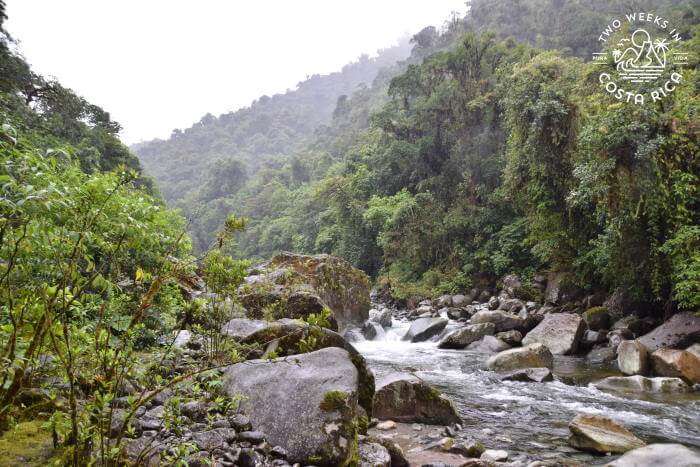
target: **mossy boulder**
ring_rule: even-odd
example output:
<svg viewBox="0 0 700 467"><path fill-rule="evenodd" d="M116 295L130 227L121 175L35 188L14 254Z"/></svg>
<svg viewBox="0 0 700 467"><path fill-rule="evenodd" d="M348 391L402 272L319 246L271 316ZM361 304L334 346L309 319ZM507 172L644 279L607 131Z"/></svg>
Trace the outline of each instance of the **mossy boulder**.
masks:
<svg viewBox="0 0 700 467"><path fill-rule="evenodd" d="M391 420L408 423L422 423L440 425L448 425L462 422L452 402L444 396L437 390L416 376L408 373L393 373L383 377L378 381L374 399L374 416L383 420Z"/></svg>
<svg viewBox="0 0 700 467"><path fill-rule="evenodd" d="M375 387L374 375L368 366L364 357L348 342L339 334L331 330L309 325L300 321L287 319L277 321L267 322L265 326L252 332L240 340L241 344L259 347L269 355L273 349L276 356L285 357L331 347L341 348L347 351L358 372L360 380L358 396L360 406L364 408L368 415L372 415L372 403Z"/></svg>
<svg viewBox="0 0 700 467"><path fill-rule="evenodd" d="M606 307L599 306L590 308L582 314L582 318L586 323L589 329L593 331L598 331L604 329L609 330L611 325L611 318Z"/></svg>
<svg viewBox="0 0 700 467"><path fill-rule="evenodd" d="M356 461L358 456L358 409L359 375L350 355L345 349L331 347L293 357L268 360L256 360L232 365L225 370L223 391L228 397L242 395L241 409L249 418L255 429L265 433L267 441L273 445L279 445L287 451L289 461L324 466L338 466L349 465Z"/></svg>
<svg viewBox="0 0 700 467"><path fill-rule="evenodd" d="M239 296L250 317L258 319L267 316L273 318L295 318L304 317L311 313L318 313L320 308L326 307L330 310L339 330L343 330L351 325L358 325L367 320L370 307L370 287L367 275L340 258L324 254L312 256L283 252L276 255L269 261L261 264L250 270L251 275L246 278L246 284L239 290Z"/></svg>

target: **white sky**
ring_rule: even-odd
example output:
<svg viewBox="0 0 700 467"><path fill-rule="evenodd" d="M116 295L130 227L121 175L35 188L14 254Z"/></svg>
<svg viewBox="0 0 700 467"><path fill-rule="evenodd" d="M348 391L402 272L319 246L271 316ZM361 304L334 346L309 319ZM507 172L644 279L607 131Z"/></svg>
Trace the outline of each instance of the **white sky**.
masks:
<svg viewBox="0 0 700 467"><path fill-rule="evenodd" d="M128 144L156 137L167 138L173 129L188 127L208 112L216 115L248 105L258 96L283 92L311 74L336 71L363 53L373 54L377 49L389 46L406 33L414 33L428 25L441 26L452 11L465 12L464 0L238 0L8 0L6 29L20 42L19 49L38 73L55 77L63 84L109 112L123 126L122 139Z"/></svg>

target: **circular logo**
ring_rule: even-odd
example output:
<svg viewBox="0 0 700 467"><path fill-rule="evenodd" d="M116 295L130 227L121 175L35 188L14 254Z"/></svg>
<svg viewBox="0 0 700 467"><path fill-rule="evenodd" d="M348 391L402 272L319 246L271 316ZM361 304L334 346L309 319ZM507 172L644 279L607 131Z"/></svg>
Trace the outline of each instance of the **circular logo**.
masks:
<svg viewBox="0 0 700 467"><path fill-rule="evenodd" d="M593 54L593 62L605 68L599 75L599 81L606 91L616 99L640 105L661 100L675 90L677 85L682 82L682 67L688 63L688 53L682 51L682 38L679 32L670 25L669 21L660 16L650 13L629 13L622 19L614 19L602 32L598 40L603 43L606 51ZM633 31L626 35L623 31Z"/></svg>

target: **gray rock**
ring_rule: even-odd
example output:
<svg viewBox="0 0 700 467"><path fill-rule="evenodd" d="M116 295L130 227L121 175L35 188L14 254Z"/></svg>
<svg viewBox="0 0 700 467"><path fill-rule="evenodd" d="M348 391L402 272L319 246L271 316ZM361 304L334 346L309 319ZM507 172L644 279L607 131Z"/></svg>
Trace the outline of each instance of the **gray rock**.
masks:
<svg viewBox="0 0 700 467"><path fill-rule="evenodd" d="M185 415L193 420L198 421L202 421L206 417L207 411L206 404L202 401L191 401L186 403L181 406L181 412Z"/></svg>
<svg viewBox="0 0 700 467"><path fill-rule="evenodd" d="M620 343L617 349L618 354L617 359L618 367L623 374L630 375L644 375L648 373L649 367L649 357L645 346L635 340L636 341L627 340Z"/></svg>
<svg viewBox="0 0 700 467"><path fill-rule="evenodd" d="M215 449L226 449L228 443L234 441L236 438L236 431L230 428L217 428L212 430L192 433L192 440L197 446L201 450L211 451Z"/></svg>
<svg viewBox="0 0 700 467"><path fill-rule="evenodd" d="M604 331L596 331L586 330L584 333L580 342L582 345L589 348L597 344L601 344L607 342L607 333Z"/></svg>
<svg viewBox="0 0 700 467"><path fill-rule="evenodd" d="M359 447L360 467L391 467L392 464L389 452L385 447L378 443L366 442L360 442Z"/></svg>
<svg viewBox="0 0 700 467"><path fill-rule="evenodd" d="M541 343L548 347L552 354L559 355L572 354L576 352L580 340L585 330L585 324L579 315L571 313L556 313L546 315L543 321L539 324L523 338L522 343L526 345L534 343Z"/></svg>
<svg viewBox="0 0 700 467"><path fill-rule="evenodd" d="M391 420L408 423L421 423L443 425L448 425L461 422L453 403L428 384L414 375L403 373L393 373L378 380L374 400L373 413L378 418L384 420Z"/></svg>
<svg viewBox="0 0 700 467"><path fill-rule="evenodd" d="M652 444L629 451L616 460L608 464L607 467L695 467L700 466L700 454L696 451L688 448L680 444L670 444Z"/></svg>
<svg viewBox="0 0 700 467"><path fill-rule="evenodd" d="M489 300L487 304L488 309L491 310L495 310L499 308L500 302L498 298L499 297L494 296L489 299Z"/></svg>
<svg viewBox="0 0 700 467"><path fill-rule="evenodd" d="M607 346L593 349L587 354L586 358L589 362L598 363L612 362L616 359L615 350L611 347Z"/></svg>
<svg viewBox="0 0 700 467"><path fill-rule="evenodd" d="M379 324L385 328L390 328L392 325L392 311L388 309L384 309L380 311L375 309L373 314L371 309L370 311L370 320Z"/></svg>
<svg viewBox="0 0 700 467"><path fill-rule="evenodd" d="M444 318L419 318L413 322L405 335L404 335L403 340L408 340L412 342L418 342L427 340L443 331L449 321Z"/></svg>
<svg viewBox="0 0 700 467"><path fill-rule="evenodd" d="M480 340L472 343L468 345L466 349L471 351L483 353L497 353L509 349L510 347L508 344L499 339L494 336L486 335Z"/></svg>
<svg viewBox="0 0 700 467"><path fill-rule="evenodd" d="M440 308L447 307L451 307L453 304L453 300L451 295L446 294L439 297L437 301L437 306Z"/></svg>
<svg viewBox="0 0 700 467"><path fill-rule="evenodd" d="M519 297L523 286L522 282L518 276L514 274L510 274L505 276L502 280L504 291L511 297Z"/></svg>
<svg viewBox="0 0 700 467"><path fill-rule="evenodd" d="M465 306L470 304L473 298L471 298L461 294L457 294L457 295L452 296L452 300L450 306L456 307L460 307Z"/></svg>
<svg viewBox="0 0 700 467"><path fill-rule="evenodd" d="M677 314L652 331L639 338L639 341L651 352L663 347L675 349L680 349L700 340L700 316L696 316L689 312Z"/></svg>
<svg viewBox="0 0 700 467"><path fill-rule="evenodd" d="M608 377L592 383L593 386L601 390L646 392L655 393L684 393L691 392L692 388L679 378L659 377L649 378L639 375L622 377L618 376Z"/></svg>
<svg viewBox="0 0 700 467"><path fill-rule="evenodd" d="M521 332L517 330L510 330L512 331L507 331L496 333L495 337L501 340L507 344L511 346L515 346L521 343L523 337Z"/></svg>
<svg viewBox="0 0 700 467"><path fill-rule="evenodd" d="M544 382L553 380L553 376L549 368L526 368L514 371L501 376L501 380L508 381L531 382Z"/></svg>
<svg viewBox="0 0 700 467"><path fill-rule="evenodd" d="M489 358L487 362L487 368L500 371L526 368L534 368L545 367L551 369L553 364L553 356L549 349L541 343L535 343L522 347L503 351Z"/></svg>
<svg viewBox="0 0 700 467"><path fill-rule="evenodd" d="M384 334L384 330L382 326L378 323L369 321L363 325L362 332L363 336L368 340L373 340L377 338L381 338Z"/></svg>
<svg viewBox="0 0 700 467"><path fill-rule="evenodd" d="M268 324L266 321L241 318L235 318L223 325L221 329L221 334L228 336L236 340L242 340L259 330L265 328Z"/></svg>
<svg viewBox="0 0 700 467"><path fill-rule="evenodd" d="M253 425L266 434L269 443L283 447L288 453L291 462L339 465L349 461L353 454L352 441L357 435L356 419L359 388L359 376L348 352L340 348L330 347L309 353L298 355L292 358L268 361L260 360L232 365L226 369L223 390L227 396L242 395L246 398L241 403L241 410L249 416Z"/></svg>
<svg viewBox="0 0 700 467"><path fill-rule="evenodd" d="M524 320L517 316L502 310L481 310L472 316L471 320L471 324L492 323L495 325L495 332L501 332L516 329L520 329L524 324Z"/></svg>
<svg viewBox="0 0 700 467"><path fill-rule="evenodd" d="M568 441L571 446L577 449L596 452L602 454L610 453L617 454L623 453L636 448L643 447L645 443L628 430L605 417L583 414L576 416L569 426L571 433Z"/></svg>
<svg viewBox="0 0 700 467"><path fill-rule="evenodd" d="M468 345L482 338L487 335L492 335L495 331L495 325L492 323L484 323L480 324L476 324L468 325L462 328L457 329L451 332L441 339L438 344L438 348L453 349L463 349Z"/></svg>
<svg viewBox="0 0 700 467"><path fill-rule="evenodd" d="M126 446L125 455L133 464L146 467L156 467L160 465L161 453L168 447L163 442L152 437L142 437L134 439L127 439Z"/></svg>
<svg viewBox="0 0 700 467"><path fill-rule="evenodd" d="M265 441L265 434L259 431L243 431L237 435L237 440L243 442L248 442L254 444L258 444Z"/></svg>

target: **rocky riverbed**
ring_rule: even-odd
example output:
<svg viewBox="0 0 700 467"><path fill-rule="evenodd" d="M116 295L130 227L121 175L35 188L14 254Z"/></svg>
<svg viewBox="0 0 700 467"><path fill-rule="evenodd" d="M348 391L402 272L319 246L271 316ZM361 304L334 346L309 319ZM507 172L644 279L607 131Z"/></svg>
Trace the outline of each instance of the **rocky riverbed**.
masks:
<svg viewBox="0 0 700 467"><path fill-rule="evenodd" d="M454 454L448 452L443 459L439 453L445 451L433 445L446 437L452 437L457 443L478 441L487 449L507 451L508 461L523 465L536 461L554 461L587 465L603 465L619 457L593 454L569 446L569 423L579 414L603 415L624 426L647 443L679 443L700 449L700 396L697 392L677 393L662 393L642 391L606 391L597 389L593 383L620 374L615 361L596 357L596 352L589 356L554 356L552 370L554 378L548 382L503 381L501 374L487 369L486 360L494 354L476 350L438 349L442 337L468 324L449 319L444 330L425 341L416 343L403 339L414 321L405 318L411 313L395 310L391 327L383 328L383 334L371 340L359 339L353 344L366 358L377 377L398 371L411 372L440 390L454 402L462 421L458 429L416 424L412 429L384 430L381 435L395 440L405 448L408 458L420 462L426 460L455 465ZM440 313L447 319L447 312Z"/></svg>

